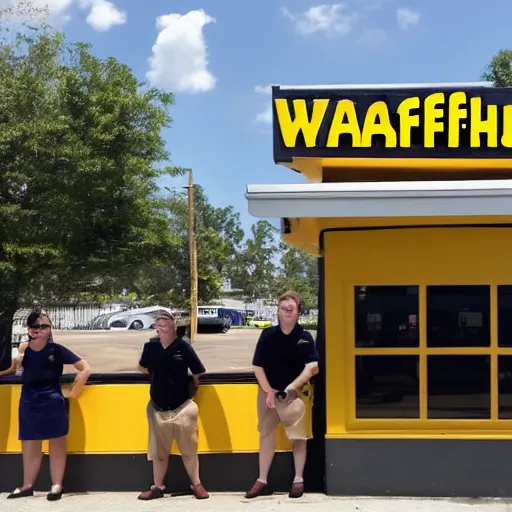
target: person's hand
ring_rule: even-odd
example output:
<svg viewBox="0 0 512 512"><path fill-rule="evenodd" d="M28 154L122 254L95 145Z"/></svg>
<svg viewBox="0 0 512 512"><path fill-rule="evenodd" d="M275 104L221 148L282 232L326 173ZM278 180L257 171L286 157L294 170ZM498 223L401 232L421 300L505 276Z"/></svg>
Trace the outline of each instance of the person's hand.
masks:
<svg viewBox="0 0 512 512"><path fill-rule="evenodd" d="M271 409L275 409L275 392L272 390L266 394L266 404L267 408Z"/></svg>
<svg viewBox="0 0 512 512"><path fill-rule="evenodd" d="M75 398L74 394L72 393L71 389L63 389L62 393L63 393L64 398L68 399L73 398Z"/></svg>

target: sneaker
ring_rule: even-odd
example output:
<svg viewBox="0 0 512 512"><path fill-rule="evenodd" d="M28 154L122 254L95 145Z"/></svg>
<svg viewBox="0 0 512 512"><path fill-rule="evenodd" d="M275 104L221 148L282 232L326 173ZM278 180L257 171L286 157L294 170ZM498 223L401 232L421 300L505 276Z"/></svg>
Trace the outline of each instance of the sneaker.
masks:
<svg viewBox="0 0 512 512"><path fill-rule="evenodd" d="M250 499L255 498L261 496L269 496L273 494L273 492L270 488L267 483L264 483L258 480L257 480L249 491L245 494L245 498Z"/></svg>

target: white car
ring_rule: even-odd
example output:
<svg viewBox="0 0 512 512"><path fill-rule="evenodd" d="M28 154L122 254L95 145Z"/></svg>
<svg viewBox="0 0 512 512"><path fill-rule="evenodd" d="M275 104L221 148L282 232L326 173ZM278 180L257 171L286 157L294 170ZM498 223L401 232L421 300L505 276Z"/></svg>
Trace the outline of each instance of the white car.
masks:
<svg viewBox="0 0 512 512"><path fill-rule="evenodd" d="M176 317L180 316L171 309L161 306L151 306L149 307L129 309L123 311L97 316L91 323L91 329L127 330L131 329L140 330L152 329L157 315L162 312L172 313Z"/></svg>

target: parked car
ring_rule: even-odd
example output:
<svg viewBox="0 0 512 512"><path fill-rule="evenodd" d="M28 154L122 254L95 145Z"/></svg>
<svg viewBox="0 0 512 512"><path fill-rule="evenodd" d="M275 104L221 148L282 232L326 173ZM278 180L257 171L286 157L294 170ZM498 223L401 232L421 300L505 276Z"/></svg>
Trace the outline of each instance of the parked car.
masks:
<svg viewBox="0 0 512 512"><path fill-rule="evenodd" d="M254 327L261 328L266 328L271 326L272 322L270 320L254 318L250 321L249 325Z"/></svg>
<svg viewBox="0 0 512 512"><path fill-rule="evenodd" d="M95 329L130 330L140 330L153 329L156 317L159 313L164 312L172 313L175 316L178 329L189 326L190 318L183 318L179 312L162 306L151 306L149 307L129 309L119 312L99 316L92 321L90 328Z"/></svg>

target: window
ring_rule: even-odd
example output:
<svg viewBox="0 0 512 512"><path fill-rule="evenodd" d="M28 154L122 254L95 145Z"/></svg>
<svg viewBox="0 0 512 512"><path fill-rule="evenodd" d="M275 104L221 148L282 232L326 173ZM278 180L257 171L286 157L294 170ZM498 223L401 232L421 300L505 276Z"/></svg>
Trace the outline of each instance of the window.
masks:
<svg viewBox="0 0 512 512"><path fill-rule="evenodd" d="M356 315L355 335L356 347L418 347L419 340L418 331L418 317L419 311L418 292L419 288L415 286L380 286L364 287L356 287L355 293Z"/></svg>
<svg viewBox="0 0 512 512"><path fill-rule="evenodd" d="M490 347L490 286L427 286L427 347Z"/></svg>
<svg viewBox="0 0 512 512"><path fill-rule="evenodd" d="M503 420L512 420L512 285L410 285L404 286L354 286L354 314L352 356L353 368L347 368L347 375L355 380L354 397L347 401L347 430L370 429L407 430L417 428L450 430L463 429L472 421L478 421L483 430L511 429Z"/></svg>
<svg viewBox="0 0 512 512"><path fill-rule="evenodd" d="M418 356L382 356L356 356L356 417L361 418L419 418L419 392L417 374Z"/></svg>

